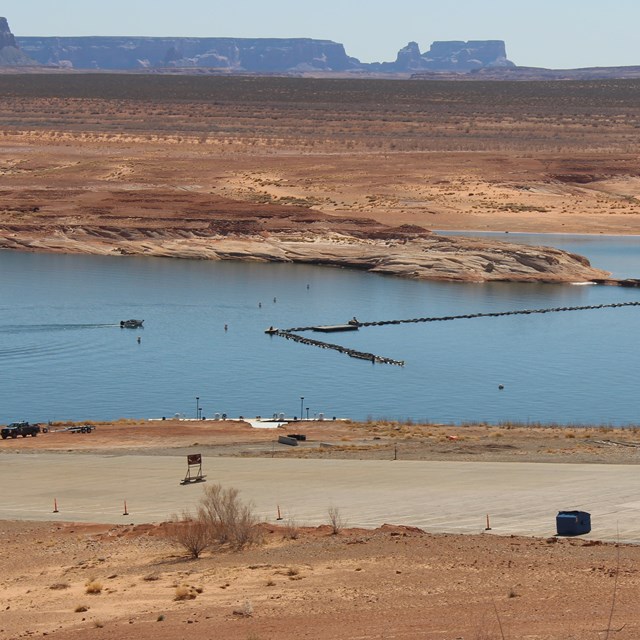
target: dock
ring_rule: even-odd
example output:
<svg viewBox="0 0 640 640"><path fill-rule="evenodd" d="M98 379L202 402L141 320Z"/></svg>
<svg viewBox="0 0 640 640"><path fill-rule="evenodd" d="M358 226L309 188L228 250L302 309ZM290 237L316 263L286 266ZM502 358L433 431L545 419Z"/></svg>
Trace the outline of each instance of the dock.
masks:
<svg viewBox="0 0 640 640"><path fill-rule="evenodd" d="M356 324L346 323L348 324L325 325L321 325L312 327L311 330L317 332L328 333L350 331L357 331L360 325Z"/></svg>
<svg viewBox="0 0 640 640"><path fill-rule="evenodd" d="M339 345L303 337L298 334L307 331L330 333L357 330L361 327L367 327L397 325L412 323L424 323L485 318L495 318L508 316L552 313L636 307L640 307L640 300L605 304L549 308L512 310L508 311L474 313L449 316L442 316L360 322L354 318L345 324L329 325L319 325L295 327L281 330L271 327L264 332L270 335L280 337L300 343L321 348L334 350L354 358L372 362L400 366L404 366L404 361L344 347ZM626 287L640 287L640 279L628 279L623 281L601 281L593 284L613 284Z"/></svg>

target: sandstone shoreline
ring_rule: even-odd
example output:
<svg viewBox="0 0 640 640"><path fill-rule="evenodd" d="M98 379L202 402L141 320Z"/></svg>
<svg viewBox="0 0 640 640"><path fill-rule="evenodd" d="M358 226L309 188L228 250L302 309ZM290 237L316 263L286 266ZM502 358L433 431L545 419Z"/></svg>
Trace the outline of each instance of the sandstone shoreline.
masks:
<svg viewBox="0 0 640 640"><path fill-rule="evenodd" d="M374 273L426 280L473 282L501 281L562 283L581 282L606 279L610 273L591 267L586 258L548 247L534 247L484 240L442 236L433 234L425 237L386 241L334 234L330 237L290 234L286 237L271 236L266 238L212 237L162 237L153 239L125 237L99 238L99 231L83 229L80 233L30 234L3 233L0 228L0 249L80 254L145 256L190 259L229 260L307 264L357 269Z"/></svg>

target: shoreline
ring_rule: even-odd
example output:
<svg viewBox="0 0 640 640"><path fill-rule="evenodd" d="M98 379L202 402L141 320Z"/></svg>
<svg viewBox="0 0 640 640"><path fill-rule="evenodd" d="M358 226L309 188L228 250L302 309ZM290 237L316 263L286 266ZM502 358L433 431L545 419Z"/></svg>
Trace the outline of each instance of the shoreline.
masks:
<svg viewBox="0 0 640 640"><path fill-rule="evenodd" d="M480 238L438 235L424 230L418 235L404 231L400 234L389 228L357 235L347 232L328 234L302 234L298 232L222 237L217 236L184 238L178 233L167 233L150 240L122 232L110 234L109 243L97 239L98 231L86 226L70 235L54 227L48 237L40 233L19 237L15 233L0 239L0 248L8 250L72 254L161 257L208 260L239 260L257 262L297 263L310 265L340 267L425 281L570 283L609 279L612 273L591 266L586 258L559 249L498 241L485 241ZM376 233L385 235L386 239L376 237Z"/></svg>

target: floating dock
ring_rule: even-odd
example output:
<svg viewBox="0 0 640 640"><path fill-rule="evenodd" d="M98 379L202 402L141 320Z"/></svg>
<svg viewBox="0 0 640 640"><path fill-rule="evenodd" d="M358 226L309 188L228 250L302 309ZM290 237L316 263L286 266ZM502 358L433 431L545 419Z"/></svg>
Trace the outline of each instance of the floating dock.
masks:
<svg viewBox="0 0 640 640"><path fill-rule="evenodd" d="M311 330L317 332L328 333L348 331L353 331L358 330L359 326L358 324L354 324L346 323L348 324L328 325L321 325L312 327Z"/></svg>

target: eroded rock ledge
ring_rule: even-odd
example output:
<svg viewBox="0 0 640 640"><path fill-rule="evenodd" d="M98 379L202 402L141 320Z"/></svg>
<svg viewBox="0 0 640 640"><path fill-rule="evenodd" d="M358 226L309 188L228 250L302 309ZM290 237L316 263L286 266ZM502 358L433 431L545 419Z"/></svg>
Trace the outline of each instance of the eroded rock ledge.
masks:
<svg viewBox="0 0 640 640"><path fill-rule="evenodd" d="M367 219L338 217L302 207L240 202L204 194L158 190L93 192L86 190L46 190L3 192L5 206L0 211L0 249L106 255L140 255L197 259L300 263L345 267L418 279L475 282L497 281L578 282L607 278L608 273L591 267L586 258L551 248L517 245L491 240L441 236L417 226L389 227Z"/></svg>
<svg viewBox="0 0 640 640"><path fill-rule="evenodd" d="M177 258L299 263L361 269L367 271L425 280L442 280L472 282L500 281L577 282L607 277L607 273L591 267L585 258L554 249L545 247L530 247L499 242L433 235L409 240L368 240L334 234L330 237L297 236L245 237L179 237L129 238L109 236L94 231L59 232L52 236L27 238L9 234L0 228L0 248L33 251L106 255L142 255Z"/></svg>

